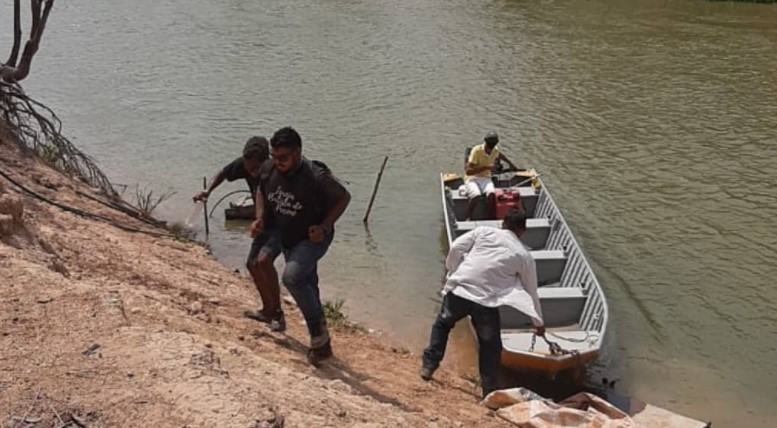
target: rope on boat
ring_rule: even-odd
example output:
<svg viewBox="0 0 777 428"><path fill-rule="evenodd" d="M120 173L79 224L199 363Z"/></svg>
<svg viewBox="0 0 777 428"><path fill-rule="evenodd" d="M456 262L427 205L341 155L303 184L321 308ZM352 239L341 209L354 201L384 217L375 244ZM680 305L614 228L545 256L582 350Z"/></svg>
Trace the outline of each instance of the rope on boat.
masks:
<svg viewBox="0 0 777 428"><path fill-rule="evenodd" d="M548 346L551 355L579 355L579 350L568 350L562 347L556 342L548 340L546 335L541 336ZM598 339L599 335L598 333L593 333L586 331L586 334L584 338L579 339L562 336L552 332L545 333L560 340L573 343L583 343L589 341L591 338ZM535 347L537 335L535 332L532 337L531 345L528 352L533 352Z"/></svg>
<svg viewBox="0 0 777 428"><path fill-rule="evenodd" d="M544 335L541 336L548 346L550 352L552 356L571 355L575 356L579 356L579 351L575 350L568 350L562 347L556 342L548 340L546 336ZM535 333L532 337L531 345L528 352L534 352L534 348L536 343L536 339L538 335Z"/></svg>
<svg viewBox="0 0 777 428"><path fill-rule="evenodd" d="M553 332L547 333L557 339L569 342L576 343L581 343L586 342L593 337L594 339L598 339L599 335L598 333L593 333L586 331L585 338L579 339L572 338L561 336Z"/></svg>

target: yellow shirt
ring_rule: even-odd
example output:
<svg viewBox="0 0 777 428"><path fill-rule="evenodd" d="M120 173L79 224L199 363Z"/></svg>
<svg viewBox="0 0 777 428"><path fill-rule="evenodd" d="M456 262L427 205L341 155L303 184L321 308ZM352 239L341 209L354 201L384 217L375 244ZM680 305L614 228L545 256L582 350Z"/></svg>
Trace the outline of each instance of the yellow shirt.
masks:
<svg viewBox="0 0 777 428"><path fill-rule="evenodd" d="M477 167L485 166L489 166L493 167L500 154L498 147L493 148L490 154L487 154L485 150L485 144L476 145L471 151L467 163L469 164L473 164ZM476 178L474 177L490 178L492 174L490 170L485 170L481 172L473 175L467 175L466 179Z"/></svg>

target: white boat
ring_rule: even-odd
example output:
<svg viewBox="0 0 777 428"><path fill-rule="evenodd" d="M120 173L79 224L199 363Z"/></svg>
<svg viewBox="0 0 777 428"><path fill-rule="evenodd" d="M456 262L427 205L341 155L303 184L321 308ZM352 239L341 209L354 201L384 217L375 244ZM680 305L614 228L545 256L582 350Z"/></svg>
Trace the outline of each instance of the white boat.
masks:
<svg viewBox="0 0 777 428"><path fill-rule="evenodd" d="M546 340L534 336L530 318L511 307L500 307L502 347L502 365L509 368L547 373L551 375L571 369L581 369L598 358L606 331L608 318L608 308L605 296L598 281L560 211L543 182L533 171L504 173L494 177L496 189L518 191L522 206L527 214L527 230L520 238L524 245L529 248L536 263L540 299L546 330ZM443 209L448 243L478 226L501 227L501 219L483 219L485 211L485 198L478 202L472 221L466 221L468 197L459 191L465 180L457 174L441 174L440 181Z"/></svg>

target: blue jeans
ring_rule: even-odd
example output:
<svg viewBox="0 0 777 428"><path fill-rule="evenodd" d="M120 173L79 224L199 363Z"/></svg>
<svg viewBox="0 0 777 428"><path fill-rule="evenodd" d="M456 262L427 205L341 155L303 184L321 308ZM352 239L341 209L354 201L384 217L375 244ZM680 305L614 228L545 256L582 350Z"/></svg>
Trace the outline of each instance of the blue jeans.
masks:
<svg viewBox="0 0 777 428"><path fill-rule="evenodd" d="M320 298L319 281L317 270L317 263L326 253L333 239L333 234L329 234L321 243L314 244L307 240L303 240L292 247L283 249L286 265L282 277L282 281L296 302L301 311L306 322L311 339L311 347L323 346L328 339L328 334L326 330L325 316Z"/></svg>
<svg viewBox="0 0 777 428"><path fill-rule="evenodd" d="M247 257L246 266L249 270L256 264L260 252L265 252L272 261L281 253L281 240L280 231L276 229L269 229L271 230L266 230L252 240L252 243Z"/></svg>
<svg viewBox="0 0 777 428"><path fill-rule="evenodd" d="M431 331L430 344L423 352L423 365L433 370L437 369L444 356L450 332L457 322L466 316L470 316L477 336L479 347L479 369L484 396L498 388L498 376L501 360L502 343L501 338L500 319L498 308L490 308L460 297L450 292L444 296L441 310L434 323Z"/></svg>

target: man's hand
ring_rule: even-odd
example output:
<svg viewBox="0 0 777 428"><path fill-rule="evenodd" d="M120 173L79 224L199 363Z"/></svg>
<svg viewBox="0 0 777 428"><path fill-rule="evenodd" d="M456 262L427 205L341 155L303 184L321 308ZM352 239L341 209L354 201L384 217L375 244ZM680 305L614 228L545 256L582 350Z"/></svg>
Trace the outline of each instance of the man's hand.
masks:
<svg viewBox="0 0 777 428"><path fill-rule="evenodd" d="M543 326L535 326L534 329L534 333L539 336L544 336L545 334L545 327Z"/></svg>
<svg viewBox="0 0 777 428"><path fill-rule="evenodd" d="M314 225L309 227L309 239L312 244L317 244L323 241L326 236L326 231L322 225Z"/></svg>
<svg viewBox="0 0 777 428"><path fill-rule="evenodd" d="M193 199L194 202L207 202L209 196L209 192L207 191L201 191L194 196Z"/></svg>
<svg viewBox="0 0 777 428"><path fill-rule="evenodd" d="M264 230L264 223L262 218L259 218L252 223L250 227L250 237L255 238L260 235Z"/></svg>
<svg viewBox="0 0 777 428"><path fill-rule="evenodd" d="M482 167L481 171L488 171L493 172L495 167L495 165L491 164L493 165L487 165Z"/></svg>

